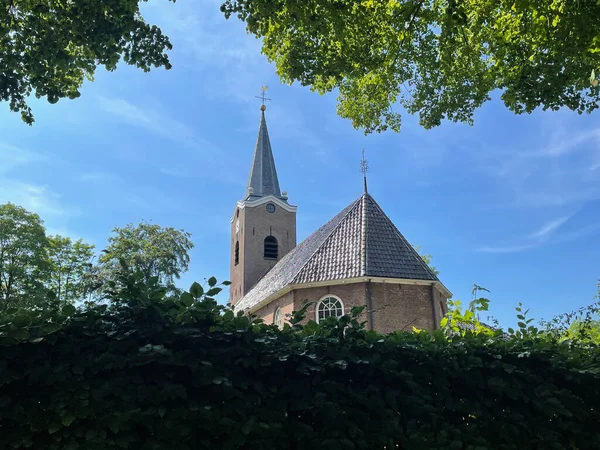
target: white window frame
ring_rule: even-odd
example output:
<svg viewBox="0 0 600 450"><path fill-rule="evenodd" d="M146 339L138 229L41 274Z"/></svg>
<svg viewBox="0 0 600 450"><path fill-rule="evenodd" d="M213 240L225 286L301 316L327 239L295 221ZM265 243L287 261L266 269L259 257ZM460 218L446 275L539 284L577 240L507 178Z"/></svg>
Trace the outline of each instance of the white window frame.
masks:
<svg viewBox="0 0 600 450"><path fill-rule="evenodd" d="M316 306L315 311L316 322L319 323L320 322L319 311L321 306L326 299L331 298L337 300L340 304L342 309L341 314L338 318L344 315L345 311L345 307L343 302L341 298L335 295L329 294L328 294L324 296L317 302Z"/></svg>
<svg viewBox="0 0 600 450"><path fill-rule="evenodd" d="M273 324L277 326L279 329L283 329L284 320L282 311L280 307L277 307L274 313L273 318Z"/></svg>

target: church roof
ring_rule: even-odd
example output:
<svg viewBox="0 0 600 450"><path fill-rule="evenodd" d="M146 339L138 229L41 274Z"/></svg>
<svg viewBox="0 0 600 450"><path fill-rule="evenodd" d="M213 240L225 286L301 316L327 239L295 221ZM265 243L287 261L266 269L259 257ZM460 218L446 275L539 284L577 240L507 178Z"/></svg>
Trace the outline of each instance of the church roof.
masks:
<svg viewBox="0 0 600 450"><path fill-rule="evenodd" d="M369 276L374 277L438 281L437 277L403 236L371 196L365 193L317 230L281 259L235 306L236 310L251 309L267 298L289 285L304 284Z"/></svg>
<svg viewBox="0 0 600 450"><path fill-rule="evenodd" d="M253 190L247 189L249 198L261 197L271 195L282 198L277 174L265 118L264 110L262 110L258 136L255 148L253 160L247 187Z"/></svg>

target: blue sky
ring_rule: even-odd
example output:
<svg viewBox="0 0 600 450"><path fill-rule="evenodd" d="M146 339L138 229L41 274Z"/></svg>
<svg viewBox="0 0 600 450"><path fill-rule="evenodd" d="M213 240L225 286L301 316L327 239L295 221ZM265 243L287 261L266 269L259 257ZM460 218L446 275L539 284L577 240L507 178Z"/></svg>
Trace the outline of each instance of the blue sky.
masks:
<svg viewBox="0 0 600 450"><path fill-rule="evenodd" d="M213 275L228 279L230 213L244 192L258 128L260 85L270 85L267 120L282 190L288 191L290 203L298 205L298 237L303 239L361 194L360 153L364 146L370 166L369 191L411 243L432 254L441 279L457 299L469 300L473 282L491 289L492 313L504 326L514 323L514 306L520 301L531 308L533 317L544 318L593 302L600 266L600 114L580 116L567 111L535 113L526 117L511 114L497 98L477 112L474 126L446 123L432 131L419 128L416 117L403 116L402 133L365 136L335 114L335 95L320 96L303 87L280 85L273 66L260 54L260 43L246 33L238 20L224 21L219 11L219 0L190 0L178 2L153 1L143 7L144 16L168 33L175 48L170 54L174 69L146 73L123 65L115 72L97 71L95 82L84 85L81 98L52 105L32 99L36 124L29 128L4 104L0 105L0 202L12 201L40 214L50 231L84 239L102 249L113 227L143 220L189 230L195 243L190 270L180 282L185 286Z"/></svg>

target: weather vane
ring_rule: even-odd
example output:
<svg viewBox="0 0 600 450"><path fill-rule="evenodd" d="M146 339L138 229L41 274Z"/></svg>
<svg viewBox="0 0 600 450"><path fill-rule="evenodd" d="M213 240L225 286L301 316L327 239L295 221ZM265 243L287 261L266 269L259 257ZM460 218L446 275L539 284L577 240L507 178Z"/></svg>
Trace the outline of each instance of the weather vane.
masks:
<svg viewBox="0 0 600 450"><path fill-rule="evenodd" d="M363 147L362 152L362 158L360 164L360 171L363 175L364 183L364 190L366 194L367 192L367 176L366 176L369 171L369 167L368 162L365 158L365 151Z"/></svg>
<svg viewBox="0 0 600 450"><path fill-rule="evenodd" d="M262 86L261 89L262 92L260 96L257 96L255 97L261 100L261 111L265 111L266 109L265 101L271 101L271 99L266 97L266 91L268 90L268 86Z"/></svg>

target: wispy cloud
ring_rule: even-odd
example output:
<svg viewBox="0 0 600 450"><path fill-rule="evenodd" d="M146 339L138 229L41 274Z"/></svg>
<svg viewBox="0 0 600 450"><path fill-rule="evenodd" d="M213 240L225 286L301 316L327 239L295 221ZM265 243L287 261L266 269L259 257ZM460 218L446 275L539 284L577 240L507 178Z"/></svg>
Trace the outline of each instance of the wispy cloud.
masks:
<svg viewBox="0 0 600 450"><path fill-rule="evenodd" d="M98 95L98 104L103 111L126 123L143 128L150 132L164 137L170 140L192 146L211 145L210 143L199 137L195 134L193 130L184 123L169 117L157 111L147 107L139 107L121 98L109 98Z"/></svg>
<svg viewBox="0 0 600 450"><path fill-rule="evenodd" d="M103 182L114 181L119 178L114 174L109 173L105 172L84 172L79 175L79 180L83 182Z"/></svg>
<svg viewBox="0 0 600 450"><path fill-rule="evenodd" d="M528 244L524 245L520 245L500 247L485 246L478 249L477 252L490 253L515 253L520 252L531 249L537 247L538 244Z"/></svg>
<svg viewBox="0 0 600 450"><path fill-rule="evenodd" d="M20 166L26 165L31 163L44 161L46 157L30 151L5 143L0 143L0 174L8 173L10 171Z"/></svg>
<svg viewBox="0 0 600 450"><path fill-rule="evenodd" d="M529 238L542 242L549 238L557 229L568 221L572 216L565 216L567 217L562 217L552 220L545 224L539 229L533 233L529 235Z"/></svg>
<svg viewBox="0 0 600 450"><path fill-rule="evenodd" d="M485 246L477 249L478 252L491 253L515 253L536 248L549 241L561 226L567 223L573 215L572 213L571 215L557 218L549 221L544 224L537 230L529 234L524 238L520 239L520 243L501 246Z"/></svg>
<svg viewBox="0 0 600 450"><path fill-rule="evenodd" d="M0 180L0 203L10 202L23 207L28 210L37 213L44 218L48 216L56 217L66 215L69 211L60 205L60 195L54 192L45 186L6 179Z"/></svg>
<svg viewBox="0 0 600 450"><path fill-rule="evenodd" d="M541 135L538 143L530 144L514 148L500 148L488 147L483 151L476 151L466 154L469 165L477 172L489 176L492 182L502 189L503 195L501 199L502 203L496 204L493 208L548 208L566 206L580 206L586 202L600 199L600 185L594 172L600 165L600 126L592 129L578 127L577 123L567 120L551 135Z"/></svg>

